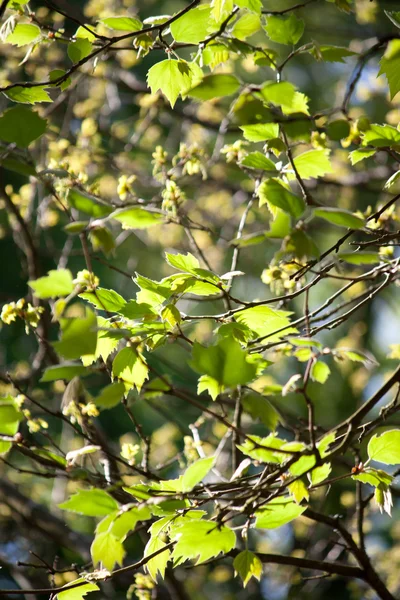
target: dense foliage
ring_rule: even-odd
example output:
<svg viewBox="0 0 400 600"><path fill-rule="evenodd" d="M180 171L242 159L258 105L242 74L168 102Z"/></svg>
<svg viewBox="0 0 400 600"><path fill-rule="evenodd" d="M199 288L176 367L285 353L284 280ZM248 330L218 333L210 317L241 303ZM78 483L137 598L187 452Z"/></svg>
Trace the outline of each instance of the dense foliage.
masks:
<svg viewBox="0 0 400 600"><path fill-rule="evenodd" d="M396 477L400 470L399 270L400 126L400 3L363 0L259 0L125 1L3 0L0 4L1 29L0 130L1 363L0 378L0 595L79 600L84 597L148 598L393 599L399 596L400 532L394 517L400 515Z"/></svg>

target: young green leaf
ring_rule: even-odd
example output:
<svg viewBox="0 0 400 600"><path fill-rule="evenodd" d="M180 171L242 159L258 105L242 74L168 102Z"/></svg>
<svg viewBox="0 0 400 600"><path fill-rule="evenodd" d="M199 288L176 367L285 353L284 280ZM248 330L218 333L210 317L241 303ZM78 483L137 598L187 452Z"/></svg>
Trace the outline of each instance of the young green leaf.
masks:
<svg viewBox="0 0 400 600"><path fill-rule="evenodd" d="M310 374L313 381L323 384L326 382L331 372L329 366L325 363L319 360L313 363Z"/></svg>
<svg viewBox="0 0 400 600"><path fill-rule="evenodd" d="M295 157L293 161L297 172L302 179L316 178L321 177L328 173L332 173L333 171L329 158L329 153L325 150L319 150L315 149L303 153ZM287 165L286 170L289 179L295 179L296 175L290 165Z"/></svg>
<svg viewBox="0 0 400 600"><path fill-rule="evenodd" d="M243 582L243 587L245 587L252 577L260 581L262 574L263 566L259 558L253 553L248 550L244 550L237 555L233 561L233 565L236 572L241 578Z"/></svg>
<svg viewBox="0 0 400 600"><path fill-rule="evenodd" d="M23 106L17 106L4 112L0 119L0 139L10 143L14 143L21 148L26 148L34 141L44 134L46 130L47 121L39 116L37 113Z"/></svg>
<svg viewBox="0 0 400 600"><path fill-rule="evenodd" d="M120 209L110 214L110 218L114 219L122 224L123 229L145 229L159 224L163 222L164 218L161 213L151 211L138 207L133 207L135 208Z"/></svg>
<svg viewBox="0 0 400 600"><path fill-rule="evenodd" d="M232 387L250 382L255 377L257 370L257 366L248 362L248 355L245 351L241 349L240 344L230 339L226 338L219 341L216 345L205 347L198 343L193 345L191 366L198 372L210 376L223 386Z"/></svg>
<svg viewBox="0 0 400 600"><path fill-rule="evenodd" d="M98 198L80 190L77 188L71 188L68 190L67 199L69 205L76 209L89 215L94 218L99 218L107 216L112 212L113 208Z"/></svg>
<svg viewBox="0 0 400 600"><path fill-rule="evenodd" d="M52 102L52 100L44 86L38 86L27 88L20 86L16 86L3 93L4 95L12 101L24 104L34 104L42 102Z"/></svg>
<svg viewBox="0 0 400 600"><path fill-rule="evenodd" d="M268 140L276 138L279 136L279 125L275 123L259 123L255 124L240 126L240 128L243 132L245 139L252 142L259 142Z"/></svg>
<svg viewBox="0 0 400 600"><path fill-rule="evenodd" d="M148 378L149 370L143 356L139 355L133 347L129 346L122 349L116 356L113 361L112 370L113 377L124 384L126 392L127 392L134 387L139 391Z"/></svg>
<svg viewBox="0 0 400 600"><path fill-rule="evenodd" d="M267 504L258 510L256 512L256 527L263 529L271 529L280 527L288 523L301 515L308 507L299 505L291 497L280 497L272 500Z"/></svg>
<svg viewBox="0 0 400 600"><path fill-rule="evenodd" d="M204 101L226 96L233 94L240 88L240 82L234 75L226 74L212 74L204 76L202 80L196 85L188 90L187 93L190 97Z"/></svg>
<svg viewBox="0 0 400 600"><path fill-rule="evenodd" d="M211 457L198 460L188 467L184 474L182 475L181 486L181 492L187 492L191 491L194 487L204 479L211 469L215 461L214 457Z"/></svg>
<svg viewBox="0 0 400 600"><path fill-rule="evenodd" d="M400 90L400 40L394 39L389 41L385 52L380 62L380 69L378 76L385 74L389 85L391 99L393 99Z"/></svg>
<svg viewBox="0 0 400 600"><path fill-rule="evenodd" d="M144 550L144 558L160 550L163 550L145 564L145 569L150 575L154 582L157 580L157 575L160 574L161 578L164 578L166 566L171 556L171 551L167 548L167 544L156 534L150 538Z"/></svg>
<svg viewBox="0 0 400 600"><path fill-rule="evenodd" d="M122 565L125 554L122 542L114 535L110 532L96 534L96 535L91 546L91 554L94 565L102 564L107 570L112 571L116 564Z"/></svg>
<svg viewBox="0 0 400 600"><path fill-rule="evenodd" d="M338 226L354 229L360 229L365 226L365 221L360 217L348 211L343 209L339 209L328 207L322 208L316 208L314 211L314 215L323 219Z"/></svg>
<svg viewBox="0 0 400 600"><path fill-rule="evenodd" d="M291 192L290 187L278 178L271 178L261 183L261 184L258 188L257 193L260 199L260 206L267 204L279 208L293 217L298 218L302 215L305 209L305 203L303 199Z"/></svg>
<svg viewBox="0 0 400 600"><path fill-rule="evenodd" d="M67 269L50 270L47 275L35 280L28 281L29 286L34 290L34 295L39 298L43 299L68 296L74 290L73 278L71 272Z"/></svg>
<svg viewBox="0 0 400 600"><path fill-rule="evenodd" d="M91 292L82 292L79 296L89 302L98 309L101 310L113 312L121 312L119 311L127 305L126 301L116 291L98 287L95 291Z"/></svg>
<svg viewBox="0 0 400 600"><path fill-rule="evenodd" d="M59 600L83 600L86 595L91 592L100 590L99 589L98 585L94 583L86 582L84 578L79 578L74 580L63 586L63 590L57 593L56 598ZM71 589L67 589L71 586L76 586Z"/></svg>
<svg viewBox="0 0 400 600"><path fill-rule="evenodd" d="M288 45L296 45L304 33L304 22L302 19L298 19L292 12L289 17L283 16L278 16L272 15L267 17L266 22L265 29L269 38L276 43Z"/></svg>
<svg viewBox="0 0 400 600"><path fill-rule="evenodd" d="M213 27L211 20L211 9L209 5L203 5L189 11L173 22L170 27L171 33L175 41L181 43L186 43L197 44L205 39L214 31L219 28L217 26Z"/></svg>
<svg viewBox="0 0 400 600"><path fill-rule="evenodd" d="M183 60L166 59L153 65L148 72L147 77L148 85L154 95L159 89L166 97L173 108L179 95L189 89L191 85L193 77L193 73L189 64Z"/></svg>
<svg viewBox="0 0 400 600"><path fill-rule="evenodd" d="M142 24L140 20L129 16L115 16L101 19L99 21L111 29L121 31L126 31L133 32L138 31L142 28Z"/></svg>
<svg viewBox="0 0 400 600"><path fill-rule="evenodd" d="M67 359L76 359L86 355L90 355L95 352L97 343L97 321L95 313L86 307L85 317L61 318L60 323L62 335L60 341L52 343L56 352Z"/></svg>
<svg viewBox="0 0 400 600"><path fill-rule="evenodd" d="M91 42L86 38L79 38L73 41L68 44L67 53L71 61L75 64L79 62L83 59L87 57L92 51L93 47Z"/></svg>
<svg viewBox="0 0 400 600"><path fill-rule="evenodd" d="M119 506L116 500L106 492L100 489L93 488L89 490L80 490L63 503L59 504L59 508L84 515L94 517L105 516L119 509Z"/></svg>
<svg viewBox="0 0 400 600"><path fill-rule="evenodd" d="M393 429L385 432L380 435L378 434L374 435L369 442L367 451L368 451L369 460L373 460L379 462L390 465L400 464L400 430Z"/></svg>
<svg viewBox="0 0 400 600"><path fill-rule="evenodd" d="M38 41L41 35L40 29L37 25L31 24L25 24L17 23L13 31L7 37L5 41L8 43L15 45L19 47L34 43Z"/></svg>
<svg viewBox="0 0 400 600"><path fill-rule="evenodd" d="M259 336L267 338L269 342L278 341L284 336L290 333L297 333L297 329L291 326L289 317L291 313L287 311L277 310L271 308L267 306L255 306L235 313L234 317L236 321L247 326Z"/></svg>
<svg viewBox="0 0 400 600"><path fill-rule="evenodd" d="M236 540L236 536L234 532L226 526L220 525L213 521L193 520L182 524L174 529L174 538L176 542L172 555L174 559L181 561L192 559L196 560L197 565L223 553L227 553L235 546Z"/></svg>
<svg viewBox="0 0 400 600"><path fill-rule="evenodd" d="M268 158L262 153L257 151L258 152L253 152L246 155L244 159L240 163L240 165L249 168L262 170L267 171L276 171L276 167L275 163Z"/></svg>

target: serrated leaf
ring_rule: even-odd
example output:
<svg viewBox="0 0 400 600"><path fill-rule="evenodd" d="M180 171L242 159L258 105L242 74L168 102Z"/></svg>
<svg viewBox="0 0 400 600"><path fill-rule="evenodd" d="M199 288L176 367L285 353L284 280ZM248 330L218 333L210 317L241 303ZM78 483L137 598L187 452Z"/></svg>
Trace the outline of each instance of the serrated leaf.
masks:
<svg viewBox="0 0 400 600"><path fill-rule="evenodd" d="M149 369L142 356L138 354L133 347L128 346L128 347L122 349L116 356L113 361L112 370L113 377L117 379L124 384L126 392L127 392L134 387L139 391L147 379L148 379Z"/></svg>
<svg viewBox="0 0 400 600"><path fill-rule="evenodd" d="M188 467L184 474L181 477L181 492L188 492L192 490L195 486L203 480L209 472L213 466L215 460L214 457L211 457L198 460Z"/></svg>
<svg viewBox="0 0 400 600"><path fill-rule="evenodd" d="M376 151L376 150L364 148L360 148L351 152L350 151L349 157L352 165L354 165L362 161L375 155Z"/></svg>
<svg viewBox="0 0 400 600"><path fill-rule="evenodd" d="M78 296L90 302L94 306L100 310L109 311L118 313L121 309L125 307L127 303L116 291L98 287L95 291L91 292L83 292Z"/></svg>
<svg viewBox="0 0 400 600"><path fill-rule="evenodd" d="M360 229L365 226L365 221L361 218L354 214L348 211L343 209L339 209L328 207L322 208L316 208L314 211L314 215L323 219L338 226L354 229Z"/></svg>
<svg viewBox="0 0 400 600"><path fill-rule="evenodd" d="M316 45L308 52L318 60L323 60L326 62L337 62L344 63L345 59L356 54L357 53L346 48L332 45Z"/></svg>
<svg viewBox="0 0 400 600"><path fill-rule="evenodd" d="M174 268L184 272L194 273L200 266L199 260L190 253L185 254L176 254L166 253L166 260L168 264Z"/></svg>
<svg viewBox="0 0 400 600"><path fill-rule="evenodd" d="M303 199L295 195L285 183L280 178L271 178L261 183L257 190L257 194L260 199L260 206L267 204L279 208L295 218L299 218L303 213L305 209L305 203Z"/></svg>
<svg viewBox="0 0 400 600"><path fill-rule="evenodd" d="M260 0L235 0L235 4L241 8L246 8L249 10L258 14L260 14L262 9L262 1Z"/></svg>
<svg viewBox="0 0 400 600"><path fill-rule="evenodd" d="M303 153L295 157L293 162L300 177L303 179L317 178L333 172L332 166L329 159L329 153L325 150L320 150L314 149ZM296 177L291 165L288 165L285 169L287 173L288 179L295 179Z"/></svg>
<svg viewBox="0 0 400 600"><path fill-rule="evenodd" d="M275 430L280 419L280 415L269 401L259 394L246 394L242 399L243 410L249 414L254 419L259 419L267 428L273 432Z"/></svg>
<svg viewBox="0 0 400 600"><path fill-rule="evenodd" d="M244 550L238 554L235 558L233 562L233 566L236 572L241 578L243 582L243 587L245 587L252 577L260 581L262 575L263 569L262 563L258 557L253 553L248 550Z"/></svg>
<svg viewBox="0 0 400 600"><path fill-rule="evenodd" d="M309 493L307 487L302 479L298 479L289 484L288 489L293 496L297 504L300 504L304 499L308 501L309 499Z"/></svg>
<svg viewBox="0 0 400 600"><path fill-rule="evenodd" d="M58 592L56 596L57 600L82 600L89 593L93 591L97 591L100 589L96 583L85 582L85 578L79 578L70 582L63 587L63 591ZM67 589L71 586L76 586L71 589ZM82 585L76 585L81 583L82 581Z"/></svg>
<svg viewBox="0 0 400 600"><path fill-rule="evenodd" d="M255 34L259 30L261 26L261 22L259 16L253 13L244 13L238 20L235 24L232 30L232 35L240 40L244 40L249 37Z"/></svg>
<svg viewBox="0 0 400 600"><path fill-rule="evenodd" d="M305 511L307 507L296 504L293 499L280 497L272 500L265 506L255 512L256 520L255 527L263 529L272 529L280 527L290 522L301 515Z"/></svg>
<svg viewBox="0 0 400 600"><path fill-rule="evenodd" d="M247 155L240 163L240 165L245 167L267 171L276 171L276 164L260 152L252 152Z"/></svg>
<svg viewBox="0 0 400 600"><path fill-rule="evenodd" d="M258 123L255 124L240 126L240 128L243 132L244 137L249 141L253 142L257 142L264 141L276 138L279 136L279 125L275 123Z"/></svg>
<svg viewBox="0 0 400 600"><path fill-rule="evenodd" d="M219 394L223 391L224 387L217 380L212 377L208 375L203 375L198 379L197 393L200 394L205 391L208 392L214 402Z"/></svg>
<svg viewBox="0 0 400 600"><path fill-rule="evenodd" d="M291 44L297 44L304 32L304 22L302 19L298 19L292 12L289 17L271 15L267 17L266 22L265 29L269 38L274 42L286 45Z"/></svg>
<svg viewBox="0 0 400 600"><path fill-rule="evenodd" d="M319 360L313 363L311 370L310 375L313 381L323 384L326 382L331 372L329 366L325 363Z"/></svg>
<svg viewBox="0 0 400 600"><path fill-rule="evenodd" d="M210 521L197 520L186 522L174 529L174 538L176 542L172 555L174 559L182 560L195 559L197 564L204 562L222 553L226 554L235 546L236 540L236 535L232 530L225 526L219 526L216 522Z"/></svg>
<svg viewBox="0 0 400 600"><path fill-rule="evenodd" d="M331 472L332 468L331 467L331 463L324 463L323 465L314 469L309 473L307 475L312 485L316 485L324 481L328 477Z"/></svg>
<svg viewBox="0 0 400 600"><path fill-rule="evenodd" d="M94 488L89 490L80 490L69 498L66 502L59 504L59 508L84 515L94 517L105 516L120 508L117 502L111 495L100 489Z"/></svg>
<svg viewBox="0 0 400 600"><path fill-rule="evenodd" d="M400 464L400 430L395 429L382 433L381 435L377 434L373 436L369 442L367 450L368 452L369 459L386 464L391 465Z"/></svg>
<svg viewBox="0 0 400 600"><path fill-rule="evenodd" d="M24 104L34 104L42 102L52 102L52 100L44 86L28 87L18 86L13 87L15 88L10 89L3 94L12 101Z"/></svg>
<svg viewBox="0 0 400 600"><path fill-rule="evenodd" d="M170 27L171 33L175 41L181 43L186 43L197 44L207 38L209 34L218 28L210 26L211 14L211 10L210 6L204 5L193 9L183 15L178 19L172 23Z"/></svg>
<svg viewBox="0 0 400 600"><path fill-rule="evenodd" d="M121 401L124 395L125 391L125 387L123 383L117 382L109 385L104 388L101 392L94 400L95 404L101 408L106 409L110 409L118 405Z"/></svg>
<svg viewBox="0 0 400 600"><path fill-rule="evenodd" d="M284 336L290 333L295 333L298 331L290 325L290 312L273 309L267 306L257 306L237 312L234 316L236 321L247 326L259 336L268 337L269 341L278 341ZM274 334L274 332L285 327L284 331Z"/></svg>
<svg viewBox="0 0 400 600"><path fill-rule="evenodd" d="M29 286L34 290L34 295L41 299L60 297L64 297L70 294L74 288L73 280L71 272L67 269L50 270L47 275L35 280L28 281Z"/></svg>
<svg viewBox="0 0 400 600"><path fill-rule="evenodd" d="M158 573L163 578L164 578L166 566L171 556L171 551L167 549L158 554L147 562L145 566L146 571L150 574L151 578L156 582ZM148 542L144 550L144 557L148 556L156 551L166 547L168 545L163 540L156 536L152 536Z"/></svg>
<svg viewBox="0 0 400 600"><path fill-rule="evenodd" d="M276 451L285 444L285 440L277 438L275 434L271 434L264 438L254 435L250 435L243 444L237 446L240 451L254 460L262 462L280 463L282 458L272 449L276 448Z"/></svg>
<svg viewBox="0 0 400 600"><path fill-rule="evenodd" d="M122 542L110 532L105 532L97 534L91 546L91 554L94 566L101 564L111 572L116 564L122 565L125 554Z"/></svg>
<svg viewBox="0 0 400 600"><path fill-rule="evenodd" d="M212 10L212 15L216 22L219 23L225 19L233 10L233 0L212 0L211 4Z"/></svg>
<svg viewBox="0 0 400 600"><path fill-rule="evenodd" d="M152 66L148 72L147 77L147 83L154 95L159 89L166 97L173 108L179 95L190 88L193 76L190 66L186 61L182 60L167 59Z"/></svg>
<svg viewBox="0 0 400 600"><path fill-rule="evenodd" d="M377 148L395 146L400 144L400 131L394 127L387 125L371 124L369 129L363 133L362 137L363 139L363 145L371 145Z"/></svg>

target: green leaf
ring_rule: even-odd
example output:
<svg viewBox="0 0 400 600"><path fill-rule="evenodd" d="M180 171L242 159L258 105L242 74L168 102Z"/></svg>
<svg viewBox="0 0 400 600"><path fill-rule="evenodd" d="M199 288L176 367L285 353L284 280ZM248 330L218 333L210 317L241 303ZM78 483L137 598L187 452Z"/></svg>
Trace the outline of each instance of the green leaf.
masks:
<svg viewBox="0 0 400 600"><path fill-rule="evenodd" d="M313 363L310 374L313 381L323 384L326 382L331 372L329 366L325 363L319 360Z"/></svg>
<svg viewBox="0 0 400 600"><path fill-rule="evenodd" d="M5 397L0 397L0 435L14 436L18 432L19 424L23 417L14 398L10 395ZM10 450L12 443L7 441L0 441L0 456L4 454Z"/></svg>
<svg viewBox="0 0 400 600"><path fill-rule="evenodd" d="M263 529L271 529L280 527L288 523L301 515L306 510L307 506L300 506L290 498L283 498L279 497L272 500L265 506L255 512L256 520L255 527Z"/></svg>
<svg viewBox="0 0 400 600"><path fill-rule="evenodd" d="M171 551L167 549L158 554L153 558L148 561L145 565L145 569L150 575L155 582L157 579L157 574L160 574L161 578L164 578L166 567L171 555ZM159 536L152 536L148 542L144 550L144 557L148 556L153 553L166 547L167 545Z"/></svg>
<svg viewBox="0 0 400 600"><path fill-rule="evenodd" d="M240 163L240 165L245 167L267 171L276 171L275 163L268 158L260 152L256 151L248 154Z"/></svg>
<svg viewBox="0 0 400 600"><path fill-rule="evenodd" d="M264 100L268 103L274 104L279 106L283 106L291 108L295 100L296 89L295 89L294 85L289 82L280 82L276 83L269 81L261 88L261 95ZM278 127L278 123L274 125Z"/></svg>
<svg viewBox="0 0 400 600"><path fill-rule="evenodd" d="M339 209L328 207L323 208L316 208L314 211L314 215L323 219L338 226L354 229L360 229L365 226L365 220L348 211L343 209Z"/></svg>
<svg viewBox="0 0 400 600"><path fill-rule="evenodd" d="M292 12L289 17L271 15L267 17L266 22L265 29L269 38L274 42L287 45L292 44L297 44L304 32L304 22L302 19L298 19Z"/></svg>
<svg viewBox="0 0 400 600"><path fill-rule="evenodd" d="M70 582L63 587L63 591L58 592L56 596L57 600L82 600L89 593L93 591L97 591L100 589L97 584L93 583L84 582L85 580L84 578L80 578ZM67 589L72 585L76 586L71 589ZM76 585L82 582L82 585Z"/></svg>
<svg viewBox="0 0 400 600"><path fill-rule="evenodd" d="M100 310L108 311L113 312L118 312L128 304L118 293L113 290L109 290L104 288L98 287L95 291L91 292L84 292L78 295L82 298L86 300Z"/></svg>
<svg viewBox="0 0 400 600"><path fill-rule="evenodd" d="M200 394L205 391L208 392L214 402L219 394L223 391L224 387L217 380L212 377L208 375L203 375L198 379L197 393Z"/></svg>
<svg viewBox="0 0 400 600"><path fill-rule="evenodd" d="M88 516L95 517L105 516L120 508L116 500L106 492L100 489L94 488L89 490L81 490L74 494L65 502L58 505L61 509L77 513Z"/></svg>
<svg viewBox="0 0 400 600"><path fill-rule="evenodd" d="M126 16L115 16L98 20L102 23L111 29L121 31L126 31L133 32L138 31L142 28L142 24L140 20L132 17Z"/></svg>
<svg viewBox="0 0 400 600"><path fill-rule="evenodd" d="M325 150L319 150L315 149L303 153L295 157L293 162L300 177L303 179L317 178L323 176L328 173L332 173L333 171L329 158L329 153ZM289 164L286 168L288 179L295 179L295 174L290 165Z"/></svg>
<svg viewBox="0 0 400 600"><path fill-rule="evenodd" d="M197 44L206 39L209 34L213 32L216 28L210 27L211 10L209 5L205 5L193 9L183 15L178 19L172 23L170 27L171 33L175 41L181 43L186 43Z"/></svg>
<svg viewBox="0 0 400 600"><path fill-rule="evenodd" d="M344 138L348 137L350 133L350 125L348 121L344 119L339 119L330 122L327 127L326 132L329 138L335 141L339 141Z"/></svg>
<svg viewBox="0 0 400 600"><path fill-rule="evenodd" d="M212 0L211 4L212 10L212 15L216 22L219 23L224 19L232 12L233 8L233 0Z"/></svg>
<svg viewBox="0 0 400 600"><path fill-rule="evenodd" d="M299 504L304 500L309 500L309 492L306 485L302 479L298 479L289 484L288 489L293 496L297 504Z"/></svg>
<svg viewBox="0 0 400 600"><path fill-rule="evenodd" d="M148 520L152 517L150 509L146 505L139 506L131 504L123 506L121 510L116 510L105 517L96 527L96 534L107 532L111 533L119 540L123 542L129 532L134 530L138 522Z"/></svg>
<svg viewBox="0 0 400 600"><path fill-rule="evenodd" d="M213 466L215 460L213 456L208 458L199 459L191 465L190 465L183 475L181 481L181 492L188 492L192 490L195 486L203 480L209 472Z"/></svg>
<svg viewBox="0 0 400 600"><path fill-rule="evenodd" d="M40 380L40 382L51 382L59 380L64 380L68 381L72 380L75 376L83 376L91 374L86 368L86 367L78 364L70 363L63 363L62 365L58 365L49 367L45 370L43 375Z"/></svg>
<svg viewBox="0 0 400 600"><path fill-rule="evenodd" d="M316 485L324 481L328 477L331 472L332 468L330 463L324 463L323 465L314 469L307 475L312 485Z"/></svg>
<svg viewBox="0 0 400 600"><path fill-rule="evenodd" d="M305 203L303 199L292 193L288 185L278 178L272 178L262 182L258 188L257 193L260 200L260 206L267 204L279 208L293 217L298 218L302 215L305 209Z"/></svg>
<svg viewBox="0 0 400 600"><path fill-rule="evenodd" d="M107 570L112 571L116 564L122 565L125 554L122 542L110 532L105 532L97 534L91 546L91 554L94 566L98 565L100 562Z"/></svg>
<svg viewBox="0 0 400 600"><path fill-rule="evenodd" d="M92 52L93 48L92 43L86 38L79 38L74 41L68 44L67 53L71 61L75 64L79 62L86 57Z"/></svg>
<svg viewBox="0 0 400 600"><path fill-rule="evenodd" d="M100 200L100 199L93 196L76 188L68 189L67 200L70 206L94 218L100 218L109 215L113 210L113 208Z"/></svg>
<svg viewBox="0 0 400 600"><path fill-rule="evenodd" d="M125 393L125 387L123 383L117 382L111 384L107 386L101 391L100 395L95 398L94 401L97 406L104 409L110 409L118 405L121 401Z"/></svg>
<svg viewBox="0 0 400 600"><path fill-rule="evenodd" d="M240 82L234 75L226 74L211 74L204 77L200 83L189 89L188 95L199 100L205 101L210 99L228 96L235 93L240 88Z"/></svg>
<svg viewBox="0 0 400 600"><path fill-rule="evenodd" d="M369 442L367 451L368 451L369 460L373 460L382 463L391 465L400 464L400 430L394 430L387 431L380 435L378 434L374 435Z"/></svg>
<svg viewBox="0 0 400 600"><path fill-rule="evenodd" d="M17 144L18 147L26 148L35 140L39 138L46 130L47 121L43 119L35 112L23 106L17 106L6 111L0 118L0 139L8 142Z"/></svg>
<svg viewBox="0 0 400 600"><path fill-rule="evenodd" d="M178 324L182 322L182 318L180 313L176 306L172 304L168 304L161 311L160 315L163 321L168 323L171 328L173 328Z"/></svg>
<svg viewBox="0 0 400 600"><path fill-rule="evenodd" d="M193 73L189 64L183 60L166 59L152 66L148 72L147 77L147 83L154 95L159 89L166 97L173 108L179 95L189 89L191 85L193 77Z"/></svg>
<svg viewBox="0 0 400 600"><path fill-rule="evenodd" d="M389 189L400 179L400 170L398 170L387 180L384 186L384 190Z"/></svg>
<svg viewBox="0 0 400 600"><path fill-rule="evenodd" d="M262 575L263 569L262 563L258 557L253 553L248 550L244 550L238 554L235 558L233 562L233 566L236 572L241 578L243 582L243 586L245 587L252 577L260 581Z"/></svg>
<svg viewBox="0 0 400 600"><path fill-rule="evenodd" d="M390 91L390 96L392 100L400 90L400 39L394 39L389 41L385 52L380 62L380 69L378 76L385 74L387 79Z"/></svg>
<svg viewBox="0 0 400 600"><path fill-rule="evenodd" d="M214 521L193 520L182 524L174 529L174 536L176 543L172 555L173 559L183 560L196 559L196 565L204 562L222 553L226 554L235 546L236 540L236 535L232 530L225 526L220 526Z"/></svg>
<svg viewBox="0 0 400 600"><path fill-rule="evenodd" d="M350 151L349 157L352 165L354 165L366 159L375 155L376 151L376 150L364 148L360 148L351 152Z"/></svg>
<svg viewBox="0 0 400 600"><path fill-rule="evenodd" d="M50 81L55 81L62 77L66 74L66 71L65 71L61 69L54 69L49 73L49 77ZM60 86L61 91L63 91L68 88L72 81L70 77L69 77L60 83L55 83L52 85L56 87Z"/></svg>
<svg viewBox="0 0 400 600"><path fill-rule="evenodd" d="M356 54L356 52L350 50L344 47L335 46L331 45L316 45L308 52L318 60L323 60L326 62L337 62L344 63L345 59Z"/></svg>
<svg viewBox="0 0 400 600"><path fill-rule="evenodd" d="M8 35L5 41L8 43L21 47L35 42L39 40L41 33L40 29L37 25L31 24L22 24L18 23L15 27L12 33Z"/></svg>
<svg viewBox="0 0 400 600"><path fill-rule="evenodd" d="M258 306L240 311L235 313L234 317L236 321L247 326L259 336L268 337L269 341L278 341L284 336L290 333L295 333L298 331L291 326L289 317L292 313L291 312L274 309L267 306ZM275 331L285 328L282 332L275 333Z"/></svg>
<svg viewBox="0 0 400 600"><path fill-rule="evenodd" d="M97 343L97 323L96 314L87 307L84 317L66 318L61 318L60 323L62 335L60 341L53 343L56 352L67 359L75 359L86 355L90 355L95 352Z"/></svg>
<svg viewBox="0 0 400 600"><path fill-rule="evenodd" d="M200 266L198 259L188 252L186 255L182 254L176 254L166 253L166 260L169 265L178 270L184 272L195 273Z"/></svg>
<svg viewBox="0 0 400 600"><path fill-rule="evenodd" d="M254 435L250 435L243 444L237 446L242 453L251 458L260 462L273 463L280 463L281 459L279 455L270 448L274 448L278 449L285 444L285 440L277 438L275 434L271 434L264 438ZM289 455L285 455L286 458Z"/></svg>
<svg viewBox="0 0 400 600"><path fill-rule="evenodd" d="M249 10L258 14L260 14L262 9L262 1L260 0L236 0L235 3L238 7L242 8L246 8Z"/></svg>
<svg viewBox="0 0 400 600"><path fill-rule="evenodd" d="M279 414L268 400L259 394L247 394L243 397L242 402L243 410L247 413L254 419L258 419L269 429L274 432L280 419Z"/></svg>
<svg viewBox="0 0 400 600"><path fill-rule="evenodd" d="M109 216L122 224L123 229L145 229L160 224L164 219L163 215L159 213L150 211L139 207L121 209L114 212Z"/></svg>
<svg viewBox="0 0 400 600"><path fill-rule="evenodd" d="M400 131L394 127L387 125L372 124L368 130L363 133L363 145L371 145L377 148L395 146L400 144Z"/></svg>
<svg viewBox="0 0 400 600"><path fill-rule="evenodd" d="M381 486L382 484L387 487L391 484L393 480L393 476L389 474L384 471L375 469L374 468L366 467L358 474L352 475L352 479L355 480L361 481L362 483L369 484L375 487Z"/></svg>
<svg viewBox="0 0 400 600"><path fill-rule="evenodd" d="M258 123L256 124L240 126L240 128L243 132L245 139L252 142L259 142L268 140L276 138L279 136L279 124L275 123Z"/></svg>
<svg viewBox="0 0 400 600"><path fill-rule="evenodd" d="M35 280L28 281L29 286L34 290L34 295L39 298L43 299L68 296L73 291L74 287L72 273L67 269L50 270L47 275Z"/></svg>
<svg viewBox="0 0 400 600"><path fill-rule="evenodd" d="M240 40L244 40L249 37L256 33L261 27L261 23L260 19L258 15L253 13L244 13L238 20L235 24L232 30L232 35Z"/></svg>
<svg viewBox="0 0 400 600"><path fill-rule="evenodd" d="M202 374L209 375L221 385L232 387L250 382L255 377L257 370L256 365L248 363L248 354L241 347L239 343L225 337L215 345L207 347L203 346L197 342L193 345L191 365L193 369Z"/></svg>
<svg viewBox="0 0 400 600"><path fill-rule="evenodd" d="M52 100L44 86L29 87L17 86L13 87L15 88L10 89L4 93L6 97L15 102L26 104L33 104L43 102L52 102Z"/></svg>
<svg viewBox="0 0 400 600"><path fill-rule="evenodd" d="M338 253L338 257L348 263L357 265L364 264L380 264L381 260L380 254L376 252L360 251L354 252L344 252Z"/></svg>
<svg viewBox="0 0 400 600"><path fill-rule="evenodd" d="M134 387L139 391L148 377L149 369L143 357L137 353L133 347L129 346L120 350L114 359L112 367L112 371L113 377L117 379L124 384L126 392L127 392Z"/></svg>

